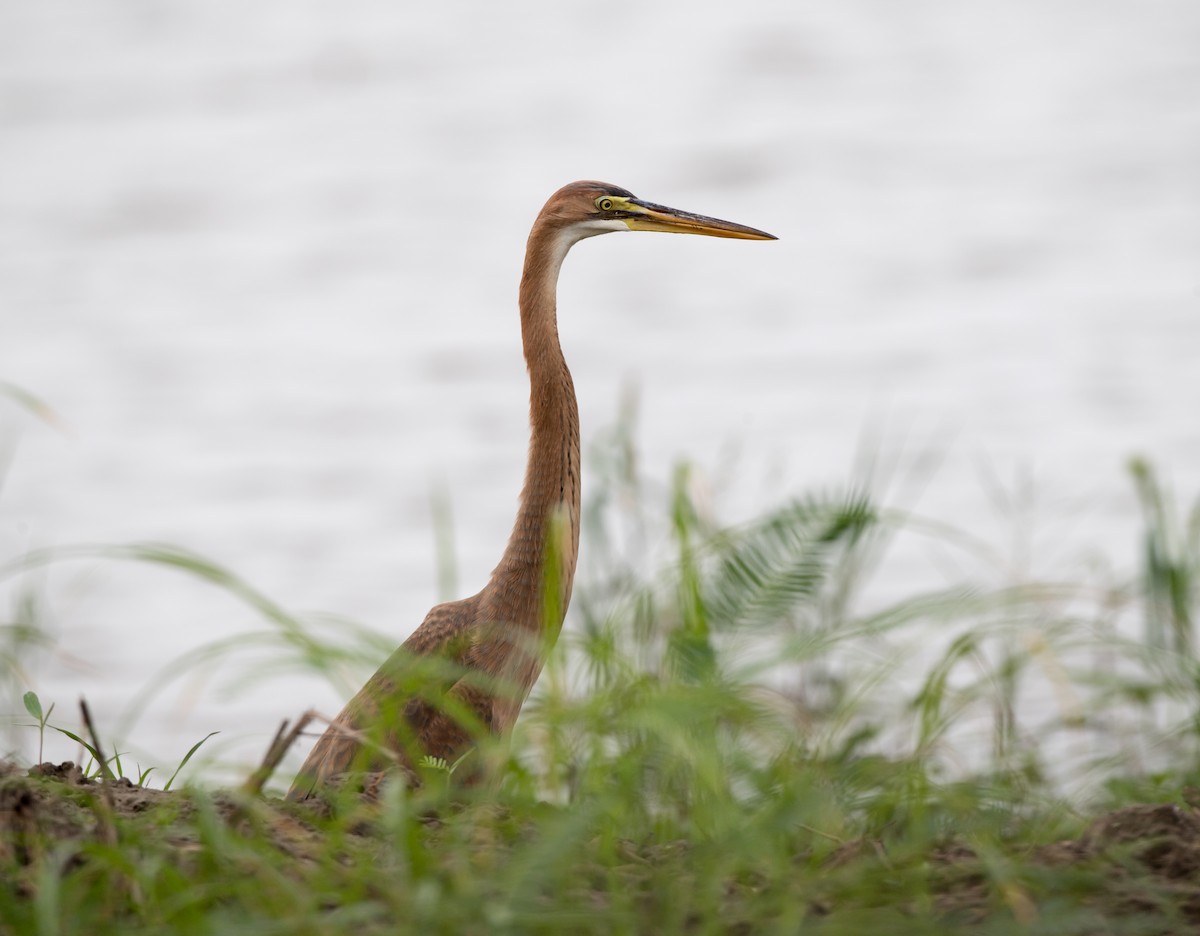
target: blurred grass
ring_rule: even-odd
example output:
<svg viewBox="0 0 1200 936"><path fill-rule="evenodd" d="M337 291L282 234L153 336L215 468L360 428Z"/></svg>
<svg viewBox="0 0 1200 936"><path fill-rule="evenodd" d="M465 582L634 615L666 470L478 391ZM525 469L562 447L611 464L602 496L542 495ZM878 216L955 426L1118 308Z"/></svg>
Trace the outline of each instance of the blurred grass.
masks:
<svg viewBox="0 0 1200 936"><path fill-rule="evenodd" d="M343 792L328 814L197 788L113 820L116 837L102 840L97 791L53 792L47 782L0 776L0 933L211 932L683 933L1170 932L1192 924L1195 894L1172 889L1130 860L1116 886L1111 868L1087 861L1055 865L1042 852L1085 828L1090 812L1135 801L1182 803L1200 773L1200 674L1195 655L1200 508L1183 517L1144 462L1132 467L1143 515L1144 565L1135 578L1107 583L1024 582L998 587L971 580L883 603L868 598L870 578L898 534L931 536L949 550L975 548L971 537L879 504L860 486L801 497L747 523L725 526L711 516L686 465L665 485L641 477L629 421L592 447L582 567L569 622L510 743L481 738L481 757L502 767L496 789L461 789L434 763L421 790L386 784L376 805ZM377 637L339 628L337 641L225 569L175 546L136 544L29 553L0 566L0 580L26 582L48 563L77 560L149 562L223 589L258 612L263 630L213 645L166 668L137 703L190 670L245 665L260 679L298 668L322 676L382 655ZM37 624L35 589L17 590L13 615L0 632L0 678L16 692L27 679L29 653L46 639ZM56 797L79 800L74 820L44 805ZM454 580L444 556L440 580Z"/></svg>

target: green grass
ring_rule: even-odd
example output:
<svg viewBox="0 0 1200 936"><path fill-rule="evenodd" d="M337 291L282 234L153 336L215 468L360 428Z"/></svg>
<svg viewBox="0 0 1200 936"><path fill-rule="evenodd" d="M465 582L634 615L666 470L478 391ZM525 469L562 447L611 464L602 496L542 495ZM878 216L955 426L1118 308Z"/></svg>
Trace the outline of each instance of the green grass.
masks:
<svg viewBox="0 0 1200 936"><path fill-rule="evenodd" d="M1102 583L1020 582L997 588L969 580L883 604L868 598L872 578L898 535L929 535L951 551L976 549L971 538L882 505L860 488L798 499L744 525L720 525L695 501L687 469L659 487L639 476L627 428L592 449L583 562L568 626L509 743L482 742L478 756L499 772L494 789L462 789L446 764L427 763L423 789L386 784L376 804L343 792L326 811L191 784L169 796L8 773L0 783L0 933L662 933L1029 933L1175 932L1196 924L1200 904L1194 870L1172 877L1164 853L1182 867L1200 854L1186 802L1200 779L1200 669L1194 652L1200 554L1196 509L1183 518L1144 463L1133 470L1144 518L1145 566L1127 579ZM380 658L378 639L359 631L334 646L307 621L205 559L170 546L138 545L43 553L14 558L0 573L16 584L42 564L82 559L150 562L224 589L258 611L264 628L169 666L154 688L195 667L234 666L248 654L329 678L344 661ZM16 699L28 688L28 652L43 643L31 590L19 590L0 652L0 678ZM1094 816L1135 803L1178 804L1180 811L1128 814L1131 839L1092 825ZM34 696L31 745L52 716Z"/></svg>

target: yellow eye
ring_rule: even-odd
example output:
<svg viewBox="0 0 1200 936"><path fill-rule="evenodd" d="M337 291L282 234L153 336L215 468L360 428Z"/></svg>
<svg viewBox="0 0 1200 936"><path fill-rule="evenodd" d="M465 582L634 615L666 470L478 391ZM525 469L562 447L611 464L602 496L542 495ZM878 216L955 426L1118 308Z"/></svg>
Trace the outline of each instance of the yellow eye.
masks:
<svg viewBox="0 0 1200 936"><path fill-rule="evenodd" d="M614 206L612 199L606 197L598 198L595 203L600 210L605 211L609 211L613 210Z"/></svg>

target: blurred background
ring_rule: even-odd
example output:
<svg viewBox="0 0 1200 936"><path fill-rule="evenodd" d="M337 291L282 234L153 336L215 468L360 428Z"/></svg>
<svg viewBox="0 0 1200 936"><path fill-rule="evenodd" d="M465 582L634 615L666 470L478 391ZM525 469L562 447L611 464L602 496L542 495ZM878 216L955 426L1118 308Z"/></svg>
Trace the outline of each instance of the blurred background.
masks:
<svg viewBox="0 0 1200 936"><path fill-rule="evenodd" d="M460 591L476 591L499 556L513 516L525 458L527 391L514 302L525 238L538 208L559 185L581 177L615 182L652 201L754 225L781 237L775 244L639 235L593 239L571 253L560 288L560 327L580 398L584 446L617 421L622 393L635 394L642 471L660 479L687 457L723 519L736 521L808 490L858 481L873 457L902 503L998 545L997 579L1094 563L1134 564L1137 520L1126 460L1141 453L1188 497L1200 483L1200 7L1189 0L1094 0L759 2L704 6L685 2L347 3L45 2L0 4L0 378L42 398L59 420L52 426L1 398L0 559L63 543L171 542L212 557L293 610L341 614L401 641L437 598L433 499L441 489L451 505ZM75 562L38 573L58 645L29 677L70 722L78 694L111 726L150 676L194 646L259 626L251 611L189 577L135 565ZM185 683L158 698L130 732L151 763L173 763L205 732L222 730L228 759L257 760L278 723L312 704L332 715L344 699L308 676L237 694L219 682ZM941 572L916 548L886 563L877 587L904 592Z"/></svg>

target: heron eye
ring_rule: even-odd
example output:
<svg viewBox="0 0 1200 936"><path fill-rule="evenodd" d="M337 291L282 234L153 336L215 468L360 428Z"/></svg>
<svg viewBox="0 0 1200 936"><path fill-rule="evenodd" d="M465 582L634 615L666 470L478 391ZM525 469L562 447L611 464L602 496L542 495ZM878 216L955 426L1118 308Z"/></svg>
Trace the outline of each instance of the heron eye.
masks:
<svg viewBox="0 0 1200 936"><path fill-rule="evenodd" d="M598 208L603 211L611 211L614 206L612 199L605 197L601 197L595 202Z"/></svg>

